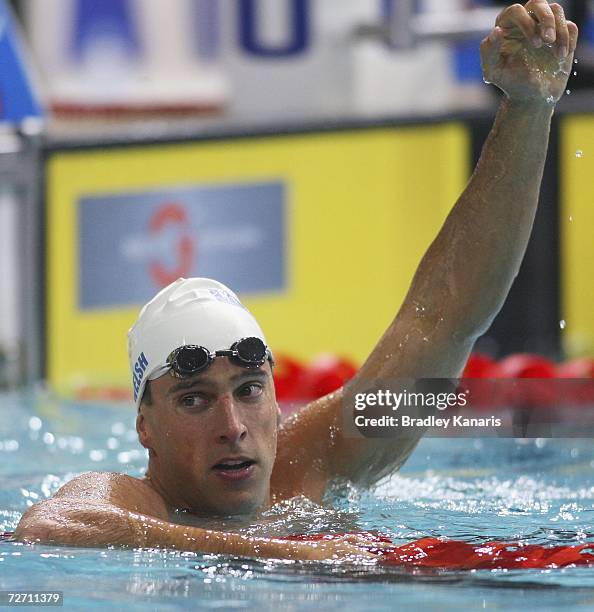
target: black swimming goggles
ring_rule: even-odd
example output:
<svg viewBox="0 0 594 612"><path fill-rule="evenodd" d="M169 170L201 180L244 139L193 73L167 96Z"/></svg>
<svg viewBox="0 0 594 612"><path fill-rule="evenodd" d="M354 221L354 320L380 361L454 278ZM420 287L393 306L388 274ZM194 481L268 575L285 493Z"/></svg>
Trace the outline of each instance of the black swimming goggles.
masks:
<svg viewBox="0 0 594 612"><path fill-rule="evenodd" d="M210 352L206 347L195 345L185 345L174 350L167 359L166 365L175 377L186 378L199 373L207 369L216 357L228 357L232 363L245 368L257 368L261 366L269 359L271 367L274 363L271 351L259 337L246 337L236 342L227 350L221 350Z"/></svg>

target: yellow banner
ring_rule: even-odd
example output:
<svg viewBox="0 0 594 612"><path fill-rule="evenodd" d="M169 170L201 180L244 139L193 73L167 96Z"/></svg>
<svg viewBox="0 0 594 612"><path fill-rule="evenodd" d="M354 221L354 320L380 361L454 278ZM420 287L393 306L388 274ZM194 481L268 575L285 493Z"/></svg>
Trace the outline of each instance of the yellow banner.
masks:
<svg viewBox="0 0 594 612"><path fill-rule="evenodd" d="M564 118L562 122L560 159L561 177L560 225L561 239L561 293L562 341L564 352L570 357L594 354L594 194L593 190L594 164L594 116L578 115Z"/></svg>

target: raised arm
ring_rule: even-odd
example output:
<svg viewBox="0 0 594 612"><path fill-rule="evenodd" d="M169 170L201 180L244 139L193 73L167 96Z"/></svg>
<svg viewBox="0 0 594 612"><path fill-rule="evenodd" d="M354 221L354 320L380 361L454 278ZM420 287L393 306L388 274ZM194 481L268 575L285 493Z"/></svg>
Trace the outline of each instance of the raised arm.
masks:
<svg viewBox="0 0 594 612"><path fill-rule="evenodd" d="M502 11L492 33L481 43L481 56L485 80L499 86L506 94L472 177L419 266L400 312L362 369L360 377L459 377L475 340L486 331L503 304L522 261L534 220L547 150L551 119L555 104L564 92L577 39L577 28L573 23L565 21L561 7L542 0L532 0L523 7L517 4Z"/></svg>
<svg viewBox="0 0 594 612"><path fill-rule="evenodd" d="M257 537L181 525L170 522L164 502L148 485L136 479L120 474L90 473L81 476L68 483L53 497L33 506L23 515L15 534L16 538L24 542L93 547L119 546L139 548L164 548L195 552L302 560L376 558L373 554L365 550L365 546L379 546L362 536L350 535L334 541L306 542Z"/></svg>
<svg viewBox="0 0 594 612"><path fill-rule="evenodd" d="M481 58L485 80L504 90L505 95L475 171L464 191L419 265L401 309L353 382L364 390L366 381L381 379L459 377L476 339L485 332L500 309L517 274L528 242L536 209L547 149L551 118L555 104L564 92L577 40L577 27L571 21L566 23L561 6L541 0L532 0L525 5L513 5L500 13L493 31L481 44ZM320 483L326 478L340 475L369 484L398 467L406 460L418 440L407 434L391 439L354 439L344 435L341 393L322 399L288 424L284 434L288 445L307 443L313 457L322 455L327 460L318 470Z"/></svg>

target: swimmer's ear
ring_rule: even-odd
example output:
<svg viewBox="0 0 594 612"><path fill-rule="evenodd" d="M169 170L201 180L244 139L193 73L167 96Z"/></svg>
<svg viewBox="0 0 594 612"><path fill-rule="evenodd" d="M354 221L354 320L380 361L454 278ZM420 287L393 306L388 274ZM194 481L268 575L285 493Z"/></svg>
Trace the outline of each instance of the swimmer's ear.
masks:
<svg viewBox="0 0 594 612"><path fill-rule="evenodd" d="M143 408L141 404L140 410L137 416L136 421L136 429L141 445L151 451L150 438L149 433L147 429L146 420L143 413Z"/></svg>

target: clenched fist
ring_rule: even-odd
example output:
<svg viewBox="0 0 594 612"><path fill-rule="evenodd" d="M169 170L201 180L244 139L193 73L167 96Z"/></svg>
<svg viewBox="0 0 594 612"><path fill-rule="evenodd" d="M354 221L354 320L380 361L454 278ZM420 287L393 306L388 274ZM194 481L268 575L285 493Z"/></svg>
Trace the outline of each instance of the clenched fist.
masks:
<svg viewBox="0 0 594 612"><path fill-rule="evenodd" d="M564 91L571 71L574 51L576 47L578 32L577 26L572 22L566 20L562 7L557 3L550 4L545 0L531 0L524 5L515 4L505 9L498 15L494 29L481 43L481 62L485 81L496 85L505 92L510 99L516 101L543 101L552 104L558 101Z"/></svg>

